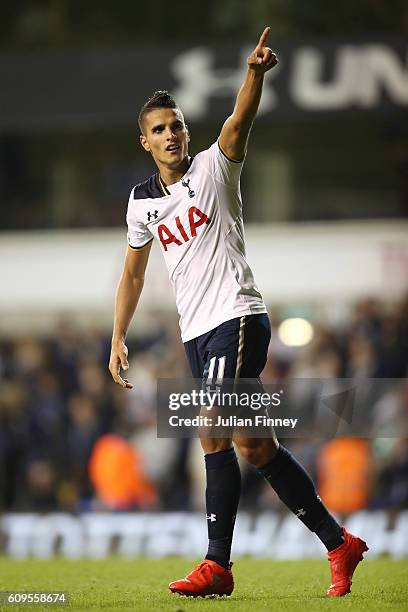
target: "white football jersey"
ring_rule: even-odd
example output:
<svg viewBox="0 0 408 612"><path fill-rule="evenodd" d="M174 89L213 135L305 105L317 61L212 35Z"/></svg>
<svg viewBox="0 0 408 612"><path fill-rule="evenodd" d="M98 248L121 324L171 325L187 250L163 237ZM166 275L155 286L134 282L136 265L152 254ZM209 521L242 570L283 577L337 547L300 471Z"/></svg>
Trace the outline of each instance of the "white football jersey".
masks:
<svg viewBox="0 0 408 612"><path fill-rule="evenodd" d="M127 215L128 233L128 244L135 249L142 248L154 238L159 242L175 293L183 343L213 329L227 320L251 314L265 313L266 309L261 295L255 284L253 275L246 261L240 187L240 176L243 163L231 161L224 154L216 141L208 150L201 152L192 158L189 169L180 181L168 186L164 185L158 173L132 189L129 199Z"/></svg>

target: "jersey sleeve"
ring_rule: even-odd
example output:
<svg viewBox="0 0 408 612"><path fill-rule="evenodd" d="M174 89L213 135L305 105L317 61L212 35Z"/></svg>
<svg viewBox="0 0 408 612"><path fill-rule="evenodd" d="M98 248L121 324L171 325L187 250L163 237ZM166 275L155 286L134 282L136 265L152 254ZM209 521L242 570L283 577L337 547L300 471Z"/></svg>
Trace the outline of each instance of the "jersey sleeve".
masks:
<svg viewBox="0 0 408 612"><path fill-rule="evenodd" d="M241 161L235 161L230 159L222 150L218 139L210 148L202 152L197 156L206 167L208 172L218 181L229 186L234 189L238 188L241 173L245 158Z"/></svg>
<svg viewBox="0 0 408 612"><path fill-rule="evenodd" d="M129 198L128 206L126 218L128 230L127 235L127 239L129 246L133 249L141 249L153 239L153 236L145 224L137 217L135 209L137 206L137 201L133 196L134 190L133 188Z"/></svg>

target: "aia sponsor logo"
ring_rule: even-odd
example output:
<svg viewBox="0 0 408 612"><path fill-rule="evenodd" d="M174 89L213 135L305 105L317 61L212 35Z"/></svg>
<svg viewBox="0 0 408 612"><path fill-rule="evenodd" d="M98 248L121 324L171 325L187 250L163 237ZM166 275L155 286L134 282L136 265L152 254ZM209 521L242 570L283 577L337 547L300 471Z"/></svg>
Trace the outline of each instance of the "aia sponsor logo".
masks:
<svg viewBox="0 0 408 612"><path fill-rule="evenodd" d="M189 225L186 229L182 223L179 216L175 216L175 220L176 229L172 230L164 224L160 224L158 227L158 235L161 243L165 251L167 251L169 245L173 244L180 246L184 243L188 242L191 238L196 237L198 228L204 224L208 225L211 221L207 215L195 206L191 206L188 211L188 221Z"/></svg>

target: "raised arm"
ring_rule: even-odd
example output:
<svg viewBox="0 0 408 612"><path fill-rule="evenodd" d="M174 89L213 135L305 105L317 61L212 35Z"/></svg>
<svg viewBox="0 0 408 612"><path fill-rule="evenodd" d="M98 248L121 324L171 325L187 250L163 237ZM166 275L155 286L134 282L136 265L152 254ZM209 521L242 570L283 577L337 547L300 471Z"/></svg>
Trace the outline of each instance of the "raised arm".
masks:
<svg viewBox="0 0 408 612"><path fill-rule="evenodd" d="M133 386L128 380L121 377L120 372L121 367L125 371L129 368L128 359L128 351L125 341L127 331L134 313L143 287L145 271L152 244L151 242L141 249L136 250L128 247L123 270L118 286L116 294L115 310L109 370L115 382L125 388L132 388Z"/></svg>
<svg viewBox="0 0 408 612"><path fill-rule="evenodd" d="M240 89L236 101L233 113L224 123L219 139L219 143L222 150L229 158L235 161L241 161L245 155L248 138L253 121L256 115L261 97L264 77L265 73L272 68L278 63L277 57L270 48L265 46L267 38L271 29L267 26L262 34L256 47L247 60L248 68L247 74L244 82Z"/></svg>

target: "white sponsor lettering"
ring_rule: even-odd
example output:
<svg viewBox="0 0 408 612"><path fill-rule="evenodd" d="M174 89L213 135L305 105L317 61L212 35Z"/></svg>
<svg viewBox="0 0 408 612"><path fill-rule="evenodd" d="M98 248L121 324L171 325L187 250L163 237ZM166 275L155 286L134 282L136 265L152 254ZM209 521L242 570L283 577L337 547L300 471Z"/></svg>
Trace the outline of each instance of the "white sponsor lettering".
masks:
<svg viewBox="0 0 408 612"><path fill-rule="evenodd" d="M384 91L390 101L400 105L408 105L408 71L394 50L384 45L366 45L358 46L344 45L339 47L336 53L332 77L329 81L323 80L323 72L325 61L324 53L319 49L311 47L300 48L294 54L289 89L295 103L306 110L337 110L355 106L365 108L371 108L379 105Z"/></svg>
<svg viewBox="0 0 408 612"><path fill-rule="evenodd" d="M64 513L43 515L29 514L9 514L2 517L0 523L1 541L5 542L4 553L12 558L48 558L56 554L70 558L104 558L116 550L119 555L128 556L164 557L168 555L179 554L198 558L205 549L207 541L206 523L201 513L174 512L170 513L89 513L75 517ZM237 518L234 541L235 556L248 555L281 559L295 559L325 556L320 541L293 515L289 513L282 522L278 513L264 512L254 518L243 511ZM362 511L349 516L345 523L346 529L359 535L369 543L370 549L366 556L372 558L386 554L394 558L408 558L408 511L401 512L396 519L393 529L389 530L387 513L382 511ZM217 516L211 513L207 519L214 522Z"/></svg>
<svg viewBox="0 0 408 612"><path fill-rule="evenodd" d="M408 104L408 68L394 49L386 44L374 44L356 45L346 44L338 45L334 52L334 62L330 77L326 79L324 72L327 57L324 49L312 46L305 46L294 49L289 58L289 65L285 65L285 70L288 76L288 94L291 101L301 110L329 111L344 110L350 108L374 108L381 105L384 97L394 105L404 106ZM246 72L246 58L249 52L248 47L242 50L239 68L215 68L216 51L206 47L201 47L188 50L175 57L169 66L178 83L173 93L188 118L200 119L209 114L211 99L234 99ZM283 62L281 57L278 66L271 71L265 81L263 93L258 113L263 114L277 108L282 104L273 83L281 71Z"/></svg>

